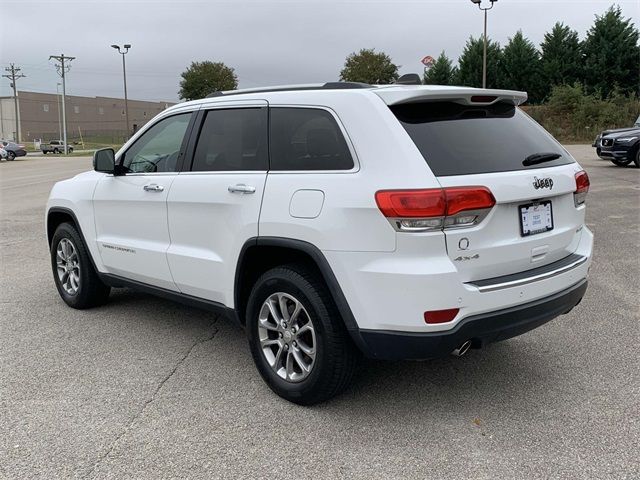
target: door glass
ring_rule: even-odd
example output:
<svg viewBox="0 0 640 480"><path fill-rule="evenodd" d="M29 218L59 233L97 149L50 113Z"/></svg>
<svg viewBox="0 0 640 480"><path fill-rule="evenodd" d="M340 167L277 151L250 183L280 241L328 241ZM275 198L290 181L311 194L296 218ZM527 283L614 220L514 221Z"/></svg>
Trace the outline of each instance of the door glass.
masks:
<svg viewBox="0 0 640 480"><path fill-rule="evenodd" d="M192 171L244 171L251 170L266 171L268 166L267 123L267 108L239 108L230 109L211 110L207 112L198 140L192 167Z"/></svg>
<svg viewBox="0 0 640 480"><path fill-rule="evenodd" d="M184 136L192 114L186 113L166 118L158 122L148 130L126 151L122 165L128 169L127 171L133 173L144 173L175 172L177 168L177 162Z"/></svg>

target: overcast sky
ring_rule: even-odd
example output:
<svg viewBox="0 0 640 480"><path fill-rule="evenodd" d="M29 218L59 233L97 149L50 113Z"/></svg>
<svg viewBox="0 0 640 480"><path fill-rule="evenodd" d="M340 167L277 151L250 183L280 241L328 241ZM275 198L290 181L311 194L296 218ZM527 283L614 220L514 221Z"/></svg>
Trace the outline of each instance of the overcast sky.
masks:
<svg viewBox="0 0 640 480"><path fill-rule="evenodd" d="M477 36L482 33L482 13L468 0L239 0L235 1L143 0L2 0L0 38L0 65L3 69L13 61L27 77L18 81L19 90L55 92L59 80L49 56L63 54L76 57L67 78L67 94L122 97L121 57L108 45L130 43L134 46L126 56L129 99L176 100L180 73L194 60L222 61L235 69L241 87L281 84L312 83L337 80L346 55L363 47L386 51L401 68L401 73L422 72L420 60L424 55L437 56L443 49L452 59L457 59L470 35ZM569 24L583 38L597 14L601 14L614 3L620 5L625 16L640 24L640 0L499 0L489 14L489 36L504 45L519 28L537 45L557 20ZM10 95L9 80L1 78L0 95Z"/></svg>

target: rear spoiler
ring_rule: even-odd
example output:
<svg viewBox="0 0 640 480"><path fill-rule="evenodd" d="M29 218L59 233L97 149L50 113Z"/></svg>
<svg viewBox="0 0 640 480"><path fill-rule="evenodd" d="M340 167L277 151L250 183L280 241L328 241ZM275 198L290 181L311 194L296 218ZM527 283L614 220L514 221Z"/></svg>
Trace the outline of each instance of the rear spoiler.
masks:
<svg viewBox="0 0 640 480"><path fill-rule="evenodd" d="M499 102L504 102L517 106L523 104L527 99L527 93L519 91L491 89L479 89L467 87L434 87L424 86L410 87L381 87L371 91L376 94L389 106L409 103L439 101L448 101L465 105L490 105Z"/></svg>

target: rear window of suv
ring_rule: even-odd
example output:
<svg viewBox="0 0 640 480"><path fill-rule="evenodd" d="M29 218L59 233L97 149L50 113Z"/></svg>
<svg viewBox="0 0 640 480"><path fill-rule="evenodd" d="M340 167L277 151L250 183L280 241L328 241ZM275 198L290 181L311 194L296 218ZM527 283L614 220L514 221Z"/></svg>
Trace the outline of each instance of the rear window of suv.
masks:
<svg viewBox="0 0 640 480"><path fill-rule="evenodd" d="M407 132L436 176L450 176L521 170L549 167L573 163L572 159L547 132L523 112L512 105L500 102L490 106L475 106L463 105L451 102L423 102L390 106L390 108ZM541 153L558 153L560 158L528 167L523 165L523 161L531 155Z"/></svg>

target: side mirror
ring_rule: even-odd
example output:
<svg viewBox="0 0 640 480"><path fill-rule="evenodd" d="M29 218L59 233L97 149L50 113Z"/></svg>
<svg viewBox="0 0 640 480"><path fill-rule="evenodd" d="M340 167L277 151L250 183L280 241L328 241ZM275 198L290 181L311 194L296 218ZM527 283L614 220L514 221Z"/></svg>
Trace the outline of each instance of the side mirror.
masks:
<svg viewBox="0 0 640 480"><path fill-rule="evenodd" d="M105 149L100 149L94 152L93 161L93 166L95 171L114 174L115 172L115 151L111 148L103 148Z"/></svg>

